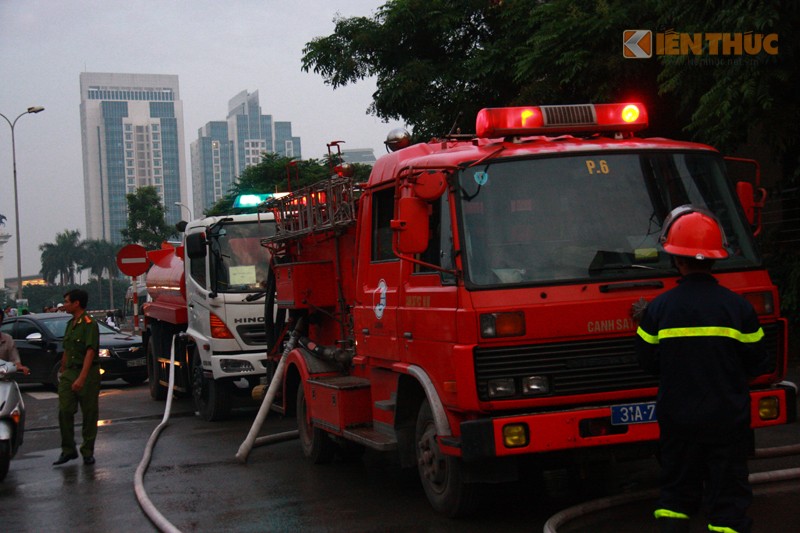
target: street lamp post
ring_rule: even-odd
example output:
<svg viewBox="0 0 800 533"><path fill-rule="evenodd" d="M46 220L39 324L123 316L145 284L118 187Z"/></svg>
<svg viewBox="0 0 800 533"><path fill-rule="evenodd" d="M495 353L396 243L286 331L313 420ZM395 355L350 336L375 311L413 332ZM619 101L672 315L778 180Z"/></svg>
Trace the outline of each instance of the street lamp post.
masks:
<svg viewBox="0 0 800 533"><path fill-rule="evenodd" d="M18 286L16 300L22 299L22 289L21 256L20 223L17 186L17 175L15 149L15 126L17 121L23 116L27 114L35 114L45 110L43 106L32 106L18 116L12 121L0 112L0 116L9 124L11 130L12 150L13 183L14 191L15 221L15 228L17 275Z"/></svg>
<svg viewBox="0 0 800 533"><path fill-rule="evenodd" d="M194 218L193 214L190 208L185 204L181 202L174 202L174 205L181 207L186 209L189 215L189 221L193 220Z"/></svg>

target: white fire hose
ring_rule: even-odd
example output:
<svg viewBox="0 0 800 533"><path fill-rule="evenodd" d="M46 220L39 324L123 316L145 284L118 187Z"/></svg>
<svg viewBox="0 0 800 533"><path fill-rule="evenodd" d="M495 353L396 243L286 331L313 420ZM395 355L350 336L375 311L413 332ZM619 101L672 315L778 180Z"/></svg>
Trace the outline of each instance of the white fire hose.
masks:
<svg viewBox="0 0 800 533"><path fill-rule="evenodd" d="M290 431L278 434L257 438L266 417L282 381L286 359L297 343L300 333L303 319L301 318L294 327L286 344L275 372L271 380L270 385L248 434L238 450L235 457L240 463L245 464L250 452L253 447L292 439L298 436L298 430Z"/></svg>
<svg viewBox="0 0 800 533"><path fill-rule="evenodd" d="M175 351L176 337L183 334L173 335L170 357L169 384L164 415L161 422L152 433L146 447L142 458L136 470L134 483L135 493L140 506L151 521L161 532L180 533L179 529L172 524L162 515L152 503L145 491L143 481L144 475L149 465L152 455L152 451L161 431L167 426L170 414L173 394ZM157 375L152 377L157 380Z"/></svg>

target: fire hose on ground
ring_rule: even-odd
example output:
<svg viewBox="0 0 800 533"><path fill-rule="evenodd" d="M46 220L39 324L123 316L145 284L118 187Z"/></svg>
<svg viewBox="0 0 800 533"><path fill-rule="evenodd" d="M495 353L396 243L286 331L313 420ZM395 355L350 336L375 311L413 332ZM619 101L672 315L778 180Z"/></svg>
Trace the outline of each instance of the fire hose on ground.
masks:
<svg viewBox="0 0 800 533"><path fill-rule="evenodd" d="M172 401L172 391L174 379L175 345L179 337L186 335L183 333L173 336L170 357L169 384L164 415L160 424L155 428L148 441L142 458L135 472L134 486L136 497L143 511L155 526L162 532L179 533L181 532L163 516L151 502L144 488L143 479L151 460L153 449L161 432L168 424Z"/></svg>
<svg viewBox="0 0 800 533"><path fill-rule="evenodd" d="M620 506L644 500L655 499L659 496L659 489L651 489L633 493L616 495L585 502L563 510L557 513L547 520L543 529L543 533L557 533L559 527L582 516ZM800 479L800 468L789 468L780 470L768 471L750 474L749 480L752 485ZM754 459L789 456L800 454L800 444L776 447L756 449Z"/></svg>

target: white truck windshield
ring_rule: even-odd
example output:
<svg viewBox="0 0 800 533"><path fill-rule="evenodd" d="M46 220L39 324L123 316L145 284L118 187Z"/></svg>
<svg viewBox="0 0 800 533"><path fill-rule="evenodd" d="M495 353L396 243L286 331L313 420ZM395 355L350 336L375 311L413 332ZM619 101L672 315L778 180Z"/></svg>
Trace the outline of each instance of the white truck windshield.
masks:
<svg viewBox="0 0 800 533"><path fill-rule="evenodd" d="M752 267L761 263L751 235L725 174L722 160L716 153L700 151L675 152L654 151L641 153L610 152L531 159L501 160L463 170L459 175L460 191L459 211L467 285L475 287L514 284L540 284L573 280L609 280L661 276L674 273L671 261L658 242L661 225L671 209L685 203L705 207L719 217L728 238L730 258L716 263L715 269L722 270Z"/></svg>
<svg viewBox="0 0 800 533"><path fill-rule="evenodd" d="M275 224L271 221L253 221L224 224L219 230L216 239L217 246L211 246L216 257L214 275L216 291L221 293L232 292L250 292L263 290L269 269L269 255L267 249L261 246L261 239L274 235L275 231Z"/></svg>

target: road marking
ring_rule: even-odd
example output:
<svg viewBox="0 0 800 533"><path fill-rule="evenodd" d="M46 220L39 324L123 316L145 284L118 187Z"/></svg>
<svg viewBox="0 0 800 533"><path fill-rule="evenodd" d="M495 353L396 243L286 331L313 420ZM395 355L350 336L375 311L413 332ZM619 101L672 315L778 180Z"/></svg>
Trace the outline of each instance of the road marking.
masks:
<svg viewBox="0 0 800 533"><path fill-rule="evenodd" d="M56 399L58 398L58 394L54 392L25 392L24 394L28 395L35 399L39 400Z"/></svg>

